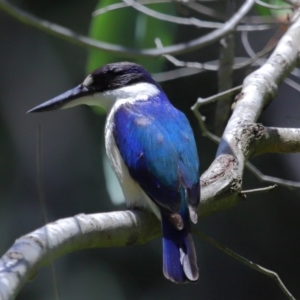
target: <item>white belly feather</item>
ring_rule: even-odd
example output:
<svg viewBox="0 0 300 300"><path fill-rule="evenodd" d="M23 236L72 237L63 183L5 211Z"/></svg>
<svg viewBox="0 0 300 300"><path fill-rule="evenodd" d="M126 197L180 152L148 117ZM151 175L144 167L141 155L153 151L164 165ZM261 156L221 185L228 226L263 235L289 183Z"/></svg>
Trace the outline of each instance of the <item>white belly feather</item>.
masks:
<svg viewBox="0 0 300 300"><path fill-rule="evenodd" d="M133 180L129 173L129 171L122 158L119 150L116 144L115 139L113 134L114 118L114 114L117 108L118 107L114 107L110 112L108 116L106 121L105 132L105 143L106 151L111 165L113 169L116 174L120 184L128 207L141 207L150 210L160 219L160 213L158 208L154 202L150 199L137 182Z"/></svg>

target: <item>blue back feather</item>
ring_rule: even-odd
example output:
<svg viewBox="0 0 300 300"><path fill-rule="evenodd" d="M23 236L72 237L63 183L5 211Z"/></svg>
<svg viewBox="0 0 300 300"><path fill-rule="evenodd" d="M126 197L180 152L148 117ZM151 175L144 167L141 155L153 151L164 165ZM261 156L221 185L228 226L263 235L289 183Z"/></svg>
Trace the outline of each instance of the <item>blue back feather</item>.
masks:
<svg viewBox="0 0 300 300"><path fill-rule="evenodd" d="M197 152L193 134L189 123L184 114L179 111L170 104L165 94L161 93L159 96L151 98L147 101L143 100L125 104L119 107L114 116L114 136L121 155L133 179L138 182L147 194L160 206L164 207L174 212L179 212L181 205L180 187L183 186L188 190L192 202L198 204L199 198L199 193L192 192L199 189L199 164Z"/></svg>

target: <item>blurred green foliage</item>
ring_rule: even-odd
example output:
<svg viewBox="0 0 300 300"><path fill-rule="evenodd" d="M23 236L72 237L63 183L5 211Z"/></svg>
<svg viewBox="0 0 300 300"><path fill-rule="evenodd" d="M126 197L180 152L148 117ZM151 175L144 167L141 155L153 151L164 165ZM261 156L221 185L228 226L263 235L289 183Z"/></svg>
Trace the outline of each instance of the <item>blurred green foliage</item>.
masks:
<svg viewBox="0 0 300 300"><path fill-rule="evenodd" d="M155 48L154 40L158 36L162 41L165 46L173 44L174 39L174 33L176 28L175 24L159 20L145 15L130 7L115 10L93 17L91 21L89 35L92 38L99 40L132 48ZM126 59L106 51L90 50L87 62L87 71L89 72L102 65L112 62L126 60ZM156 72L161 71L164 61L162 58L153 58L153 59L137 57L134 61L139 64L143 65L149 72ZM173 3L151 4L149 7L162 13L175 14L175 7ZM114 0L100 0L95 9L106 7L117 2Z"/></svg>
<svg viewBox="0 0 300 300"><path fill-rule="evenodd" d="M266 7L259 4L256 4L255 7L257 14L261 16L272 16L277 18L286 17L286 15L291 11L286 9L279 10L281 9L271 9ZM282 6L285 7L288 5L286 1L282 0L265 0L263 1L267 4L278 6Z"/></svg>

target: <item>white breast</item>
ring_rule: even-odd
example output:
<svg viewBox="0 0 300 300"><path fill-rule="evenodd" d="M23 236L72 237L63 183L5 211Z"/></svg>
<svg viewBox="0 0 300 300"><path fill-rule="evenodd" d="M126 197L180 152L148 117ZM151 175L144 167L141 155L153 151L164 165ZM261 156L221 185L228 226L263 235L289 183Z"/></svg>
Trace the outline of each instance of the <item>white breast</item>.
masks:
<svg viewBox="0 0 300 300"><path fill-rule="evenodd" d="M115 103L108 112L109 112L106 122L105 131L105 144L106 152L108 156L110 163L113 169L116 174L120 184L127 204L129 208L136 207L140 207L148 209L154 212L156 216L160 219L160 213L158 208L154 202L150 199L137 182L133 180L129 173L128 169L124 162L122 158L119 150L116 144L115 139L113 134L114 122L114 117L115 113L121 106L129 103L133 103L137 100L148 100L149 95L140 92L139 95L116 101ZM155 90L152 89L152 94L159 92L155 86Z"/></svg>
<svg viewBox="0 0 300 300"><path fill-rule="evenodd" d="M159 210L154 202L150 199L137 182L133 180L129 173L128 169L123 160L120 153L115 141L113 134L112 128L113 120L112 121L113 115L111 112L107 119L105 130L105 142L106 152L109 158L109 160L113 169L116 174L122 189L126 202L126 203L129 208L140 207L145 208L154 212L156 216L160 219L160 214Z"/></svg>

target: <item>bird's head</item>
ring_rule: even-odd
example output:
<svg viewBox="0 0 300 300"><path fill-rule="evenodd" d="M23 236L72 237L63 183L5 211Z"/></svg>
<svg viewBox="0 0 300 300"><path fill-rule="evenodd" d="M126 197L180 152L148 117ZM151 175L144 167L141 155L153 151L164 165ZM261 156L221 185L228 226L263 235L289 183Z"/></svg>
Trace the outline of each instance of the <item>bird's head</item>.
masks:
<svg viewBox="0 0 300 300"><path fill-rule="evenodd" d="M157 83L143 67L137 64L128 62L120 62L105 65L97 69L87 76L81 84L70 90L54 98L39 105L28 111L28 113L35 112L39 112L55 110L67 108L83 104L99 106L109 111L116 101L127 99L137 99L137 97L145 97L157 95L161 90Z"/></svg>

